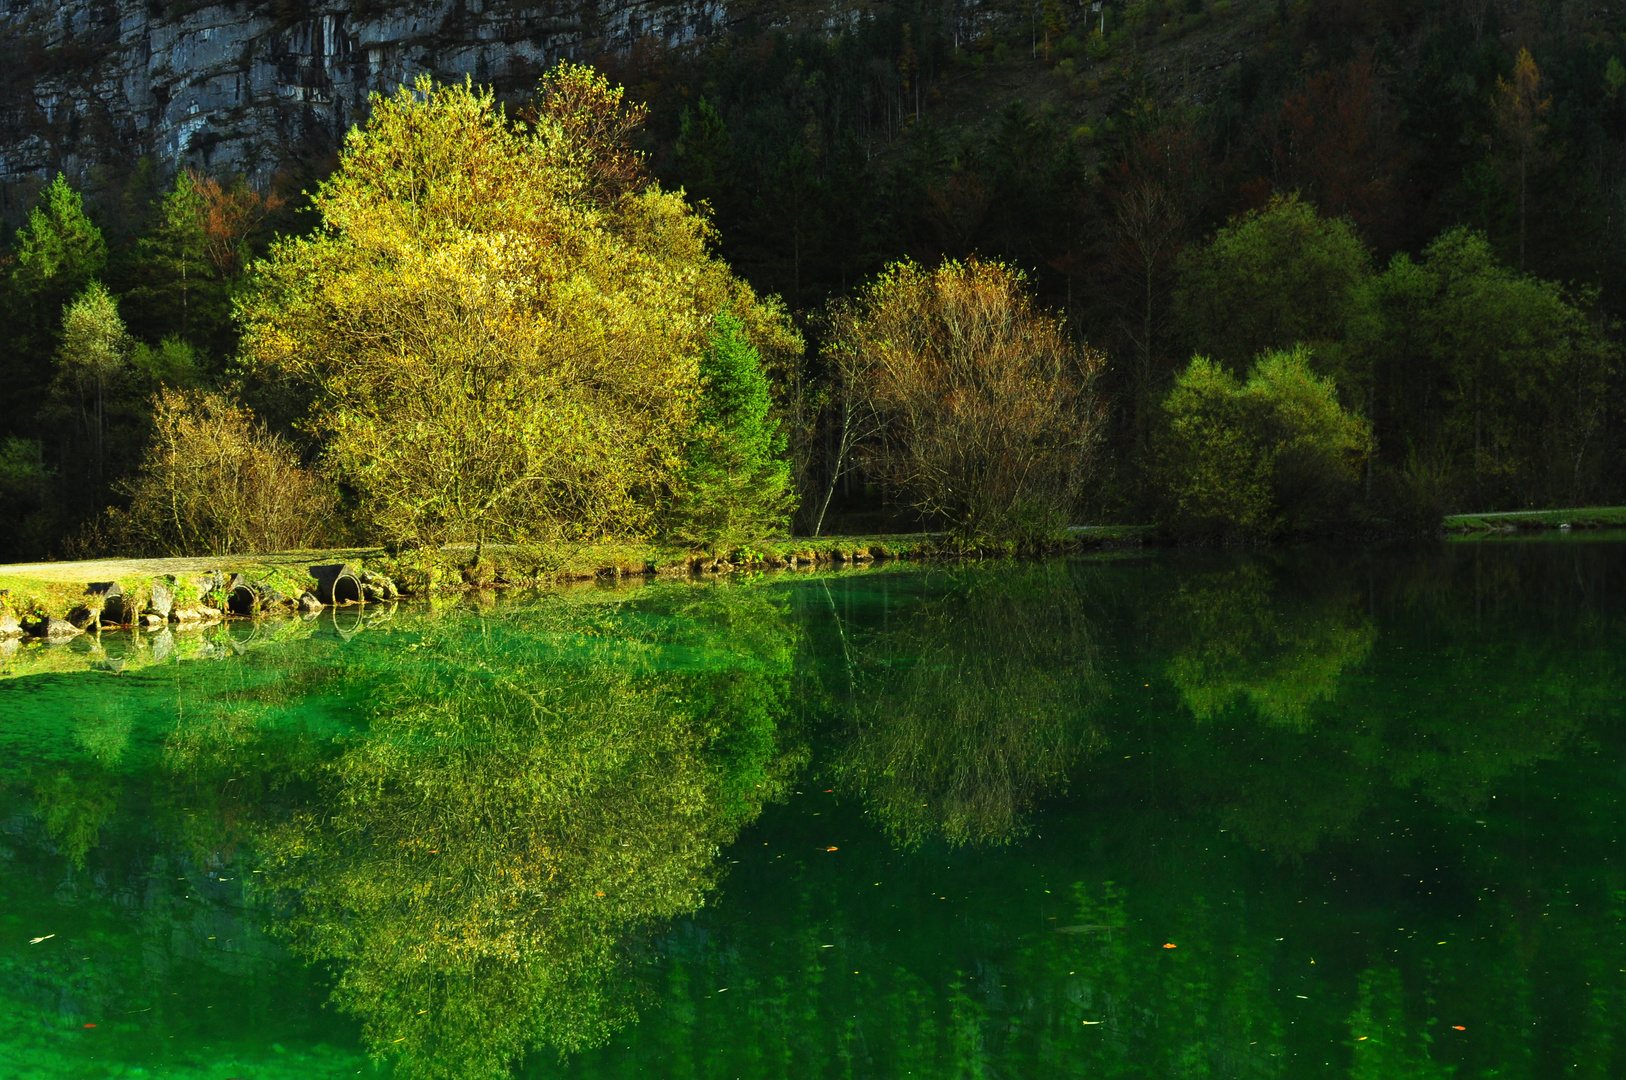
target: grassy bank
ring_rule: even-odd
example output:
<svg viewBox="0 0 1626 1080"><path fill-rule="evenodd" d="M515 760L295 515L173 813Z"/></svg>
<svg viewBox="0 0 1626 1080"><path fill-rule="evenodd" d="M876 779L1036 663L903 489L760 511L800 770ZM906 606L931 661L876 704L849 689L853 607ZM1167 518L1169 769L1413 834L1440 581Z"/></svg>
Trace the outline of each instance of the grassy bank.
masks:
<svg viewBox="0 0 1626 1080"><path fill-rule="evenodd" d="M717 552L636 543L538 547L487 546L476 565L472 545L392 554L379 547L287 552L272 555L100 560L0 566L0 609L21 618L61 617L87 601L86 588L92 582L116 582L134 610L144 606L156 580L174 580L178 601L219 604L219 598L197 592L196 579L217 571L225 580L239 573L252 582L265 581L291 597L310 586L308 566L342 561L390 577L406 595L419 596L489 587L544 586L592 580L649 577L685 577L742 572L864 566L895 560L926 560L1064 553L1105 547L1137 545L1151 537L1152 529L1134 526L1078 527L1045 545L986 544L970 546L939 533L924 533L777 539Z"/></svg>
<svg viewBox="0 0 1626 1080"><path fill-rule="evenodd" d="M1569 528L1613 528L1626 527L1626 507L1591 507L1582 508L1448 515L1443 523L1446 531L1466 533Z"/></svg>

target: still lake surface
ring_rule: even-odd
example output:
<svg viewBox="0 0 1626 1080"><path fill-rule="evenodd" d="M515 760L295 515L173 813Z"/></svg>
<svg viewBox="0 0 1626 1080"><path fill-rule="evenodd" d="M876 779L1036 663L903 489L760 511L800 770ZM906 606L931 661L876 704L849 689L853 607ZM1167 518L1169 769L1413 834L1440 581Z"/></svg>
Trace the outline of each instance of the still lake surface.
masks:
<svg viewBox="0 0 1626 1080"><path fill-rule="evenodd" d="M1160 551L1079 560L764 578L331 613L316 620L13 651L0 696L0 1075L20 1078L633 1077L1621 1077L1626 1069L1626 538L1598 535L1346 550Z"/></svg>

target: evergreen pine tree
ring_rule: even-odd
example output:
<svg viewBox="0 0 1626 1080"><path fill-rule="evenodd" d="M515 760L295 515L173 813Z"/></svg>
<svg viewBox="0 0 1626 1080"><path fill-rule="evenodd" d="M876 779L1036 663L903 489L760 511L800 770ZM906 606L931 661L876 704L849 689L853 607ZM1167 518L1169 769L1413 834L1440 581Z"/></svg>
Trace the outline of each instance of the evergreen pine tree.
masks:
<svg viewBox="0 0 1626 1080"><path fill-rule="evenodd" d="M100 230L86 216L80 196L59 173L17 234L14 260L4 281L0 317L4 322L0 352L0 434L29 434L51 380L64 307L101 273L107 264L107 247Z"/></svg>
<svg viewBox="0 0 1626 1080"><path fill-rule="evenodd" d="M207 205L194 175L184 170L178 173L173 186L164 198L151 228L136 244L136 276L122 306L133 333L147 341L175 337L200 348L206 356L220 352L229 329L230 283L222 280L208 254Z"/></svg>
<svg viewBox="0 0 1626 1080"><path fill-rule="evenodd" d="M789 464L783 457L786 440L772 414L771 392L758 352L743 335L741 322L726 312L716 318L709 345L701 359L702 397L687 451L687 461L673 507L673 523L668 532L673 538L712 547L761 538L784 527L794 503Z"/></svg>

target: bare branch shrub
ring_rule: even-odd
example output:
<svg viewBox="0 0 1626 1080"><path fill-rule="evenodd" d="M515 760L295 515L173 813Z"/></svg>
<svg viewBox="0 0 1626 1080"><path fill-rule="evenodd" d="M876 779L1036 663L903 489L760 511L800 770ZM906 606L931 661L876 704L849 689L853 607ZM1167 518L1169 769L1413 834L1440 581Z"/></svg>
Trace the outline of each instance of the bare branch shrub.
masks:
<svg viewBox="0 0 1626 1080"><path fill-rule="evenodd" d="M291 446L256 422L249 412L218 393L165 389L155 397L154 434L138 477L128 486L132 501L123 526L130 544L165 554L234 554L291 550L319 546L333 537L336 500L329 484L302 464Z"/></svg>
<svg viewBox="0 0 1626 1080"><path fill-rule="evenodd" d="M965 537L1041 538L1068 524L1080 506L1105 424L1104 406L1092 386L1104 363L1099 351L1072 344L1061 321L1033 307L1021 272L998 262L950 261L930 272L909 261L894 264L849 307L838 309L833 320L833 359L842 371L864 374L847 385L880 419L880 434L867 449L872 467L924 515L944 521Z"/></svg>

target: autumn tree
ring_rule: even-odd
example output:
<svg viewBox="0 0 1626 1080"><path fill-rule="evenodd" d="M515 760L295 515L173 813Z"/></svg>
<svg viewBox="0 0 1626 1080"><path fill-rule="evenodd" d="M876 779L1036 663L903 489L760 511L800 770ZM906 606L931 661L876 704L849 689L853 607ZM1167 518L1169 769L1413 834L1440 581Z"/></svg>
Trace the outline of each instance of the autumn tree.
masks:
<svg viewBox="0 0 1626 1080"><path fill-rule="evenodd" d="M284 206L285 200L277 193L261 193L239 177L224 183L216 178L193 174L191 182L201 200L204 251L216 275L223 279L232 279L247 269L251 256L250 241L267 217Z"/></svg>
<svg viewBox="0 0 1626 1080"><path fill-rule="evenodd" d="M255 420L247 410L216 391L161 389L153 403L153 431L138 474L125 488L131 504L118 518L120 539L132 549L168 555L217 555L285 551L319 546L334 537L337 501L330 482L304 468L294 448Z"/></svg>
<svg viewBox="0 0 1626 1080"><path fill-rule="evenodd" d="M834 363L865 366L868 376L850 386L879 417L878 436L867 449L876 472L925 516L946 522L965 536L1039 539L1068 524L1081 505L1105 418L1093 385L1102 365L1102 355L1070 340L1061 321L1034 306L1021 273L1003 264L974 260L946 262L931 272L912 262L895 263L836 316L830 349Z"/></svg>
<svg viewBox="0 0 1626 1080"><path fill-rule="evenodd" d="M1553 99L1541 97L1542 76L1528 48L1521 48L1517 56L1511 82L1498 76L1493 97L1493 113L1499 138L1516 174L1519 202L1519 270L1525 269L1528 173L1546 130L1545 117L1550 110Z"/></svg>
<svg viewBox="0 0 1626 1080"><path fill-rule="evenodd" d="M776 309L762 302L708 252L709 225L680 199L652 182L627 141L643 115L592 69L563 64L545 77L533 105L511 120L488 91L422 79L390 98L375 97L369 122L349 135L338 170L313 197L322 225L311 237L280 240L260 270L260 289L241 303L245 359L254 370L305 380L317 390L311 425L325 439L327 465L358 492L367 522L385 539L404 544L503 541L548 542L640 533L651 527L655 494L672 486L701 394L700 363L719 311L731 311L749 342L768 352L795 344Z"/></svg>
<svg viewBox="0 0 1626 1080"><path fill-rule="evenodd" d="M1377 59L1370 53L1316 74L1266 117L1261 127L1272 170L1267 189L1285 193L1299 192L1330 217L1349 217L1365 231L1380 231L1394 225L1394 182L1402 163L1396 111L1388 106L1377 79Z"/></svg>

